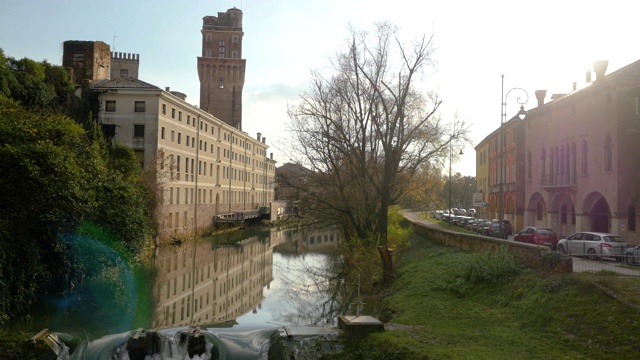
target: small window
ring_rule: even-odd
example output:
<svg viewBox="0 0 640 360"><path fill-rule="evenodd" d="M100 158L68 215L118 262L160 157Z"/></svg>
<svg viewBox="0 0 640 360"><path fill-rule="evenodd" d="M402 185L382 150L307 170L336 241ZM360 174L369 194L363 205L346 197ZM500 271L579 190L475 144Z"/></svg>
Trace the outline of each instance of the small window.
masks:
<svg viewBox="0 0 640 360"><path fill-rule="evenodd" d="M182 119L182 113L180 110L178 113L178 119L181 123Z"/></svg>
<svg viewBox="0 0 640 360"><path fill-rule="evenodd" d="M175 119L175 112L176 112L175 108L172 108L172 110L171 117Z"/></svg>
<svg viewBox="0 0 640 360"><path fill-rule="evenodd" d="M233 35L232 38L232 43L238 44L236 43L240 42L238 41L239 39L238 35Z"/></svg>
<svg viewBox="0 0 640 360"><path fill-rule="evenodd" d="M135 105L134 110L136 112L145 112L145 102L143 101L135 101Z"/></svg>
<svg viewBox="0 0 640 360"><path fill-rule="evenodd" d="M238 57L238 51L232 51L231 54L232 59L237 59Z"/></svg>
<svg viewBox="0 0 640 360"><path fill-rule="evenodd" d="M166 104L162 104L162 115L166 115Z"/></svg>
<svg viewBox="0 0 640 360"><path fill-rule="evenodd" d="M127 77L129 76L128 69L120 69L120 77Z"/></svg>
<svg viewBox="0 0 640 360"><path fill-rule="evenodd" d="M162 127L161 130L161 139L163 139L164 141L165 137L165 127Z"/></svg>
<svg viewBox="0 0 640 360"><path fill-rule="evenodd" d="M145 129L143 124L134 124L134 138L144 138L144 133Z"/></svg>
<svg viewBox="0 0 640 360"><path fill-rule="evenodd" d="M105 104L105 111L108 112L115 112L116 110L116 101L106 101Z"/></svg>

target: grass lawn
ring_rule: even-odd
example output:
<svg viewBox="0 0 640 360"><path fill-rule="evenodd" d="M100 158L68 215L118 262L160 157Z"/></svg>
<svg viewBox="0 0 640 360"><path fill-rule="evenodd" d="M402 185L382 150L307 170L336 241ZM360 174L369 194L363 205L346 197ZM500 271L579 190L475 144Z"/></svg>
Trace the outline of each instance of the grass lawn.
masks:
<svg viewBox="0 0 640 360"><path fill-rule="evenodd" d="M416 236L411 249L398 256L397 278L384 297L385 322L405 325L369 337L351 350L355 357L375 359L630 359L640 359L640 313L637 306L640 301L640 279L623 277L608 273L590 274L569 274L544 277L528 269L524 269L505 251L488 254L469 253L453 247L446 247Z"/></svg>

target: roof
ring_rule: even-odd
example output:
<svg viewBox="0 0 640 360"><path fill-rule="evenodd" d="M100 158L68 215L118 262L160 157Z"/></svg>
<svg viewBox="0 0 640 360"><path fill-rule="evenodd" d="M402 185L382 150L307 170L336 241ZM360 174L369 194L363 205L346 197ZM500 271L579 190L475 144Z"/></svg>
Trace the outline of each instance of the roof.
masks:
<svg viewBox="0 0 640 360"><path fill-rule="evenodd" d="M153 85L132 77L119 77L121 78L99 80L92 84L91 87L93 89L140 89L157 90L161 90L158 86Z"/></svg>

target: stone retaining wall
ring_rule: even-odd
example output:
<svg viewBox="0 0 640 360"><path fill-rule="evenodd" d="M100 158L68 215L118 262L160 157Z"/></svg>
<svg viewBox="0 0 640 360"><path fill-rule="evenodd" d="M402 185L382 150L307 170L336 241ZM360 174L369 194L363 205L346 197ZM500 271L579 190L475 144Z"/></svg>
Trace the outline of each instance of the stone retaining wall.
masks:
<svg viewBox="0 0 640 360"><path fill-rule="evenodd" d="M483 252L491 250L496 250L502 247L506 246L511 253L524 265L542 272L559 272L561 273L572 272L572 258L557 252L552 252L548 247L518 242L473 234L460 233L446 228L442 228L438 225L431 226L405 215L405 219L411 223L417 233L428 238L449 246L454 246L468 251L477 252Z"/></svg>

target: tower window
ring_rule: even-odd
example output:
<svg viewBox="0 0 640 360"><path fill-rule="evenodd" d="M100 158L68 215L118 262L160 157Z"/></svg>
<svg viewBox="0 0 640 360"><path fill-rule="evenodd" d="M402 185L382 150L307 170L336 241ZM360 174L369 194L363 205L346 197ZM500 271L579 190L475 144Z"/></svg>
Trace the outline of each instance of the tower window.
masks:
<svg viewBox="0 0 640 360"><path fill-rule="evenodd" d="M236 44L240 42L238 41L239 39L238 35L233 35L232 38L232 43Z"/></svg>
<svg viewBox="0 0 640 360"><path fill-rule="evenodd" d="M221 78L219 80L219 88L222 89L224 88L224 80L225 79Z"/></svg>
<svg viewBox="0 0 640 360"><path fill-rule="evenodd" d="M238 57L238 51L232 51L231 55L232 59L237 59Z"/></svg>
<svg viewBox="0 0 640 360"><path fill-rule="evenodd" d="M128 69L120 69L120 77L127 77L129 76Z"/></svg>

